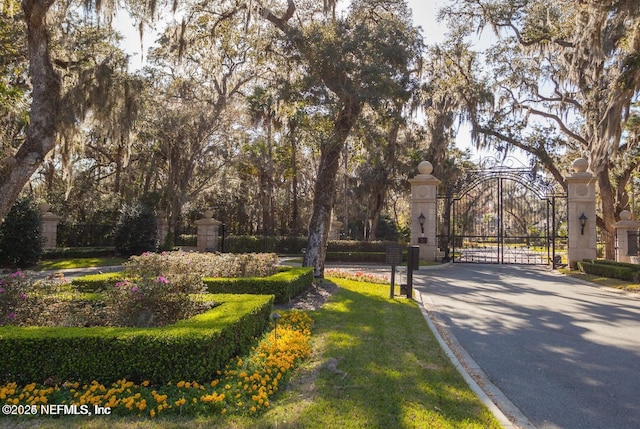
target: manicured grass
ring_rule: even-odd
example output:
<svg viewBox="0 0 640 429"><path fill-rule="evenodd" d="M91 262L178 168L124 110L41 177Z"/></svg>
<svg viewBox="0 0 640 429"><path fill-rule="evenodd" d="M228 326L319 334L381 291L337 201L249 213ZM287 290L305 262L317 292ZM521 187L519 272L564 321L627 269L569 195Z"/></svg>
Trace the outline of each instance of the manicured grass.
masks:
<svg viewBox="0 0 640 429"><path fill-rule="evenodd" d="M581 272L577 270L572 270L568 268L565 268L558 270L562 273L578 279L584 280L593 283L603 286L634 292L640 292L640 283L632 282L613 278L598 276Z"/></svg>
<svg viewBox="0 0 640 429"><path fill-rule="evenodd" d="M104 428L199 428L208 427L231 428L464 428L500 428L499 424L469 388L442 351L427 325L416 303L405 299L388 299L389 286L342 279L332 279L340 288L320 310L310 313L314 321L312 354L278 397L274 397L269 411L257 417L173 417L150 419L79 417L56 419L38 419L39 428L58 428L63 421L65 427Z"/></svg>
<svg viewBox="0 0 640 429"><path fill-rule="evenodd" d="M110 266L115 266L120 265L127 260L126 258L106 257L99 257L95 258L78 258L54 260L47 260L41 261L36 267L32 268L37 271L54 270L95 267Z"/></svg>

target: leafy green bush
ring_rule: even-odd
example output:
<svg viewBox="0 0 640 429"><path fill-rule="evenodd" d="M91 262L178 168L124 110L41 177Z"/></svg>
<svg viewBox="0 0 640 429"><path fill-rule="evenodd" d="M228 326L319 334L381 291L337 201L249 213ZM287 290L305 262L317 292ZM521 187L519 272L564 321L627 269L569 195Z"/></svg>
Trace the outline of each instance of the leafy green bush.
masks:
<svg viewBox="0 0 640 429"><path fill-rule="evenodd" d="M327 251L328 252L386 252L386 247L391 244L396 245L399 243L393 241L366 241L344 240L333 240L328 242Z"/></svg>
<svg viewBox="0 0 640 429"><path fill-rule="evenodd" d="M255 236L227 236L225 239L225 251L233 253L249 253L268 252L272 252L275 250L276 238L272 236L261 237Z"/></svg>
<svg viewBox="0 0 640 429"><path fill-rule="evenodd" d="M53 328L41 327L21 328L13 326L0 327L0 382L37 383L61 383L65 381L78 381L85 384L98 379L103 383L112 383L123 378L136 382L148 381L153 384L163 384L170 380L206 380L227 365L230 359L249 350L256 336L260 335L268 327L273 301L272 296L218 295L214 299L221 304L210 311L162 328Z"/></svg>
<svg viewBox="0 0 640 429"><path fill-rule="evenodd" d="M113 272L109 273L91 274L75 278L71 281L71 285L79 292L100 292L114 286L117 282L125 280L126 276L124 272Z"/></svg>
<svg viewBox="0 0 640 429"><path fill-rule="evenodd" d="M45 249L43 253L42 257L46 259L61 259L86 258L111 257L115 255L115 247L59 247L61 248L49 249Z"/></svg>
<svg viewBox="0 0 640 429"><path fill-rule="evenodd" d="M627 267L587 261L578 261L576 264L578 269L582 272L589 274L602 276L611 278L615 278L628 281L634 281L637 277L637 271Z"/></svg>
<svg viewBox="0 0 640 429"><path fill-rule="evenodd" d="M289 268L282 271L269 277L253 278L218 278L206 277L203 280L207 288L210 293L261 294L272 294L276 303L282 303L287 302L292 298L311 287L313 280L313 269L310 267L300 267L296 268Z"/></svg>
<svg viewBox="0 0 640 429"><path fill-rule="evenodd" d="M41 220L41 216L36 203L30 196L25 198L21 198L16 201L0 226L0 265L14 267L25 267L33 265L39 261L43 251L43 241Z"/></svg>
<svg viewBox="0 0 640 429"><path fill-rule="evenodd" d="M158 245L157 236L157 221L153 210L147 206L141 203L131 205L124 205L120 212L120 216L114 228L113 234L117 253L128 256L140 254L144 252L156 250Z"/></svg>
<svg viewBox="0 0 640 429"><path fill-rule="evenodd" d="M386 252L327 252L325 260L328 262L354 262L377 263L384 263L386 258Z"/></svg>

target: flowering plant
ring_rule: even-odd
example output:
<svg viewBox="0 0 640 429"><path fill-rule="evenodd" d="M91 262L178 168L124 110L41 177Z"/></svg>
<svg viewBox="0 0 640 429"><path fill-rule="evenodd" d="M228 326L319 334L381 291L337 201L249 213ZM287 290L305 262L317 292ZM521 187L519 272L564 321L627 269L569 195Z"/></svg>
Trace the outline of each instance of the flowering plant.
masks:
<svg viewBox="0 0 640 429"><path fill-rule="evenodd" d="M36 272L16 270L18 271L2 274L0 274L0 325L10 324L21 325L34 319L38 319L39 314L43 312L41 303L44 295L59 292L60 285L65 284L66 280L62 277L58 278L53 276L42 280L36 280Z"/></svg>
<svg viewBox="0 0 640 429"><path fill-rule="evenodd" d="M203 277L263 277L271 275L277 271L278 259L276 254L268 253L240 254L231 254L201 253L177 251L175 252L149 253L131 257L124 265L131 274L139 276L153 276L164 275L172 281L176 279L176 276L181 276L180 282L189 281L200 282Z"/></svg>
<svg viewBox="0 0 640 429"><path fill-rule="evenodd" d="M115 325L146 327L151 326L160 326L174 323L179 320L187 318L199 312L211 308L212 303L205 303L192 299L191 295L192 289L183 287L179 282L170 282L167 277L160 275L153 277L140 277L132 281L126 280L118 282L111 288L104 292L106 301L112 313ZM195 292L201 292L200 287Z"/></svg>
<svg viewBox="0 0 640 429"><path fill-rule="evenodd" d="M341 278L350 280L359 281L377 284L389 284L390 282L389 277L384 275L362 272L364 271L348 271L340 269L326 269L325 272L326 276L331 277Z"/></svg>

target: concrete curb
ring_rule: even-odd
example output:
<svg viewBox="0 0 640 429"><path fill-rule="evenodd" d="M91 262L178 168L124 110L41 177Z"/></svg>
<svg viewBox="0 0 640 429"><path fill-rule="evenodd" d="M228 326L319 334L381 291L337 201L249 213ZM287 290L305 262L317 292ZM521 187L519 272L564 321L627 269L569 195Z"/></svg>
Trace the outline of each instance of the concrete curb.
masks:
<svg viewBox="0 0 640 429"><path fill-rule="evenodd" d="M423 316L444 352L472 390L495 417L505 429L537 429L528 419L489 379L466 351L462 347L451 333L445 323L439 318L436 310L426 295L414 289Z"/></svg>

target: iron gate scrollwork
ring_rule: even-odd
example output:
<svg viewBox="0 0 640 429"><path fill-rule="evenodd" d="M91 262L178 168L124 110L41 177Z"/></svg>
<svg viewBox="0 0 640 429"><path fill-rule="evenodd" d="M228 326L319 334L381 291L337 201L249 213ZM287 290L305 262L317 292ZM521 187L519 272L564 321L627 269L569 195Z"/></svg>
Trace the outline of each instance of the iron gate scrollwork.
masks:
<svg viewBox="0 0 640 429"><path fill-rule="evenodd" d="M507 158L500 160L484 159L478 169L468 171L453 184L440 189L438 200L438 245L443 259L455 262L547 265L555 267L562 264L566 249L567 238L566 221L567 200L565 192L557 182L512 158Z"/></svg>

